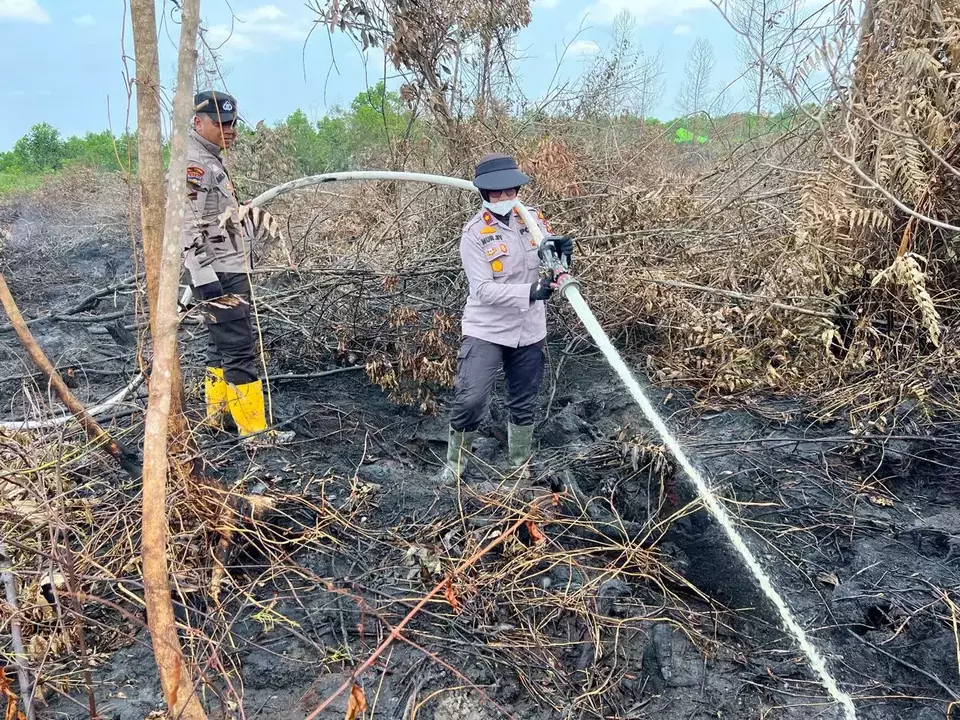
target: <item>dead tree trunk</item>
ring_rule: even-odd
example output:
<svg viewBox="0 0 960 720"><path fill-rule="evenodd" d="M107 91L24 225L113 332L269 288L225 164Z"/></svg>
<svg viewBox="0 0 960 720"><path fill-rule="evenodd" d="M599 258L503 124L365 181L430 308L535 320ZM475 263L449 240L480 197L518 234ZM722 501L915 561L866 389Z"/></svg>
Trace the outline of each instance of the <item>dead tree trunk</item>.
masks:
<svg viewBox="0 0 960 720"><path fill-rule="evenodd" d="M171 716L188 720L205 720L206 716L195 692L178 639L172 606L166 553L167 543L166 486L168 467L167 445L170 414L173 408L177 373L177 296L181 257L181 232L186 200L186 141L189 120L193 113L193 81L197 58L196 48L200 0L183 0L176 92L173 113L173 130L166 210L156 287L158 294L150 316L154 354L145 427L144 448L142 548L143 576L149 627L163 691ZM154 13L152 2L137 2L134 23L146 34L139 37L148 45L136 57L156 58L155 22L142 16ZM146 179L148 191L155 193L156 185ZM160 169L154 164L154 182Z"/></svg>
<svg viewBox="0 0 960 720"><path fill-rule="evenodd" d="M162 156L159 67L155 3L150 0L131 0L131 15L136 66L137 131L138 143L138 172L141 202L141 226L151 332L156 335L155 325L164 225L165 195ZM182 412L182 384L179 360L175 357L170 369L173 386L170 415L171 433L176 438L186 437L186 424Z"/></svg>
<svg viewBox="0 0 960 720"><path fill-rule="evenodd" d="M9 318L14 329L30 357L52 386L63 403L79 422L90 440L97 445L101 445L118 461L122 468L135 477L139 476L141 469L134 455L117 443L88 413L80 401L75 397L38 344L23 318L2 274L0 272L0 301Z"/></svg>

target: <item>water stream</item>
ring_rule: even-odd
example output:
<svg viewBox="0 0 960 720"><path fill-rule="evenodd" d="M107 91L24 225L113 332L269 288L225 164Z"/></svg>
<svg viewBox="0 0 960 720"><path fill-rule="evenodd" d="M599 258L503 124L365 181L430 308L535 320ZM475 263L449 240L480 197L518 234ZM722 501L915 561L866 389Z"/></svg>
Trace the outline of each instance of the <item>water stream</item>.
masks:
<svg viewBox="0 0 960 720"><path fill-rule="evenodd" d="M677 440L667 427L605 333L576 286L571 284L560 289L611 366L617 373L645 415L679 463L709 511L721 526L727 537L755 577L761 589L777 610L786 629L792 634L828 693L842 708L846 720L857 720L852 698L840 689L827 667L824 659L808 638L768 576L737 530L730 515L687 456Z"/></svg>

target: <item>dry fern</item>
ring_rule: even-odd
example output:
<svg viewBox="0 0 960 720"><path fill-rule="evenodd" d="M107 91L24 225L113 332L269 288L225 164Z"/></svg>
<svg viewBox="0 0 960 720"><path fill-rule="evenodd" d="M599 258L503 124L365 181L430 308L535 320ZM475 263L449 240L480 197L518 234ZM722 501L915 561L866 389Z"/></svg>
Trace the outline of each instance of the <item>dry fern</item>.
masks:
<svg viewBox="0 0 960 720"><path fill-rule="evenodd" d="M892 265L876 274L871 283L872 287L884 282L905 288L920 312L922 326L926 330L931 342L938 347L940 343L940 316L929 293L926 288L924 274L914 254L908 254L895 258Z"/></svg>

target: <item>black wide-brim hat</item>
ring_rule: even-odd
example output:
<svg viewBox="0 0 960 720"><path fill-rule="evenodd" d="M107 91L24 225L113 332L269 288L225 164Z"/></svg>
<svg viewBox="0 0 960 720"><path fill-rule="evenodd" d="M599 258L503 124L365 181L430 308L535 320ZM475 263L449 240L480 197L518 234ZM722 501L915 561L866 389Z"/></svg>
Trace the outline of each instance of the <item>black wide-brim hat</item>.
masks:
<svg viewBox="0 0 960 720"><path fill-rule="evenodd" d="M231 122L237 119L237 100L231 95L224 92L210 90L198 93L194 97L195 115L205 114L210 116L219 122Z"/></svg>
<svg viewBox="0 0 960 720"><path fill-rule="evenodd" d="M505 155L494 155L485 157L476 167L474 185L481 190L504 190L522 186L530 182L530 178L518 168L516 161L512 157Z"/></svg>

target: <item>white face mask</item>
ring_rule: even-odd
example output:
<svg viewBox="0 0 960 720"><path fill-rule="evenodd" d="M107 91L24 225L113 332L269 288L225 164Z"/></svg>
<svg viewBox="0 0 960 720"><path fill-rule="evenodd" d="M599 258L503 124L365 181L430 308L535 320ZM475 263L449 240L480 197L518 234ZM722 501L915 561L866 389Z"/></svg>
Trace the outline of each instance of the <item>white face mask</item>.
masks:
<svg viewBox="0 0 960 720"><path fill-rule="evenodd" d="M502 200L497 202L483 201L483 206L493 213L501 216L506 215L514 208L516 201L515 199L510 199L508 200Z"/></svg>

